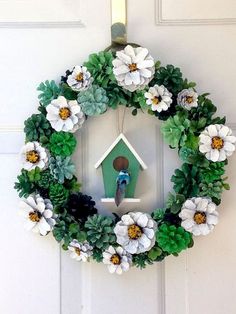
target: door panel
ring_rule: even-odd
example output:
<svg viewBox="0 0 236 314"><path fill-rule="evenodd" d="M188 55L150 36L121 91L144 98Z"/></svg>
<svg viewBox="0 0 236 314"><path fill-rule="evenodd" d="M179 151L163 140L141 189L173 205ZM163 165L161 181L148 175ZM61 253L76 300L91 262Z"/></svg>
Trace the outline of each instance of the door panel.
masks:
<svg viewBox="0 0 236 314"><path fill-rule="evenodd" d="M110 0L89 0L85 2L78 1L78 23L69 29L64 20L75 21L73 7L68 5L67 15L53 15L46 19L39 21L34 12L27 11L27 19L18 24L20 17L16 16L13 21L3 21L0 13L0 36L2 45L0 52L1 91L0 122L0 174L1 201L0 228L2 247L0 297L0 312L4 314L28 314L45 312L51 314L103 314L132 312L150 314L223 314L235 314L236 307L233 297L236 291L235 282L236 242L234 223L235 217L236 155L230 159L228 171L231 190L224 194L222 204L219 209L221 220L213 233L207 237L196 238L194 247L178 257L168 257L165 262L149 267L144 271L134 269L120 277L109 274L105 266L93 263L81 265L70 259L67 252L61 252L52 237L43 238L27 233L22 227L22 220L17 215L17 197L12 188L15 177L20 167L17 153L23 143L23 121L37 109L37 84L46 79L58 79L66 69L84 61L91 52L98 51L108 46L110 41ZM197 83L199 93L210 92L220 115L226 115L236 134L235 93L236 87L235 38L236 34L234 0L223 2L219 0L212 11L212 0L200 1L180 1L175 9L177 1L151 0L142 1L128 0L128 39L147 47L153 56L164 64L172 63L182 68L185 76ZM176 151L170 150L162 141L159 130L160 122L149 116L141 114L134 118L126 109L124 133L149 168L141 172L135 196L141 198L141 203L122 206L121 211L140 209L149 212L163 204L168 191L172 188L170 178L174 170L179 164ZM96 170L93 166L118 135L117 112L111 110L102 116L89 119L85 127L77 133L78 145L74 158L79 178L83 183L83 191L94 196L100 211L107 214L115 210L114 206L100 203L104 193L101 169ZM26 24L31 17L36 24ZM49 23L57 21L55 28Z"/></svg>

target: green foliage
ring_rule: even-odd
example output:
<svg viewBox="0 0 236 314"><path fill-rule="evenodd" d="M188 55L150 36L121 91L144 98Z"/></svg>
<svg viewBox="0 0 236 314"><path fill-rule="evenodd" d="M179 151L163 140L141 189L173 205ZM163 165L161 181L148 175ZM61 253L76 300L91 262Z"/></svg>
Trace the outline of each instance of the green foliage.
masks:
<svg viewBox="0 0 236 314"><path fill-rule="evenodd" d="M168 252L170 254L177 254L188 247L190 245L192 236L189 232L185 231L181 226L170 225L166 224L162 224L156 233L156 236L159 247L164 251Z"/></svg>
<svg viewBox="0 0 236 314"><path fill-rule="evenodd" d="M53 234L56 240L56 241L64 243L63 244L63 249L67 250L70 243L72 241L75 239L80 242L84 242L86 239L86 233L81 229L80 225L73 220L73 218L68 215L64 214L60 215L59 215L56 221L56 225L55 225L53 230Z"/></svg>
<svg viewBox="0 0 236 314"><path fill-rule="evenodd" d="M50 124L47 120L43 114L33 114L32 116L27 119L24 123L25 127L24 126L24 131L26 135L26 141L40 141L40 137L43 136L48 137L51 135L52 131Z"/></svg>
<svg viewBox="0 0 236 314"><path fill-rule="evenodd" d="M166 206L169 210L170 208L171 213L176 214L181 210L182 206L186 199L184 195L180 194L172 195L174 194L170 193L169 192L166 204Z"/></svg>
<svg viewBox="0 0 236 314"><path fill-rule="evenodd" d="M99 263L102 262L103 258L103 251L97 248L95 248L94 247L92 256L95 261Z"/></svg>
<svg viewBox="0 0 236 314"><path fill-rule="evenodd" d="M54 179L60 183L63 184L65 180L66 179L70 180L72 179L75 172L75 166L71 160L70 157L65 157L57 156L55 157L50 157L49 162L49 166L50 172Z"/></svg>
<svg viewBox="0 0 236 314"><path fill-rule="evenodd" d="M17 176L17 178L18 182L15 182L14 189L16 189L17 190L20 197L27 197L32 193L34 192L36 187L35 186L34 182L30 180L28 175L28 171L22 169L21 174Z"/></svg>
<svg viewBox="0 0 236 314"><path fill-rule="evenodd" d="M178 112L175 116L167 118L169 119L163 123L161 127L161 131L164 137L164 140L173 148L175 148L184 143L184 142L187 138L186 133L188 129L190 126L190 121L187 119L185 114L181 113Z"/></svg>
<svg viewBox="0 0 236 314"><path fill-rule="evenodd" d="M61 207L65 205L68 199L69 195L69 191L62 185L58 183L54 183L56 184L50 184L49 191L49 197L52 203L55 207Z"/></svg>
<svg viewBox="0 0 236 314"><path fill-rule="evenodd" d="M154 210L152 214L152 218L159 223L160 222L163 220L165 213L165 209L161 208L157 208L159 209Z"/></svg>
<svg viewBox="0 0 236 314"><path fill-rule="evenodd" d="M50 104L53 99L57 98L60 94L60 89L55 82L54 80L50 81L46 80L45 82L40 83L40 84L37 89L37 90L41 92L38 97L40 101L40 104L45 107L49 104Z"/></svg>
<svg viewBox="0 0 236 314"><path fill-rule="evenodd" d="M113 56L111 52L107 52L101 51L102 52L90 54L88 61L84 63L94 80L95 84L97 84L105 88L112 82L116 80L115 79L113 72L113 67L112 63L113 59Z"/></svg>
<svg viewBox="0 0 236 314"><path fill-rule="evenodd" d="M36 167L36 168L28 172L27 174L30 181L35 183L39 181L41 177L41 172L40 168Z"/></svg>
<svg viewBox="0 0 236 314"><path fill-rule="evenodd" d="M141 109L143 111L147 110L148 107L146 103L146 99L144 95L147 90L145 89L141 90L138 90L133 93L132 94L132 99L131 106L135 107L137 109Z"/></svg>
<svg viewBox="0 0 236 314"><path fill-rule="evenodd" d="M78 101L84 113L89 116L99 115L105 112L107 109L108 104L109 100L106 94L106 92L103 88L96 85L92 85L91 87L86 90L80 92L79 96L78 97Z"/></svg>
<svg viewBox="0 0 236 314"><path fill-rule="evenodd" d="M64 185L66 188L66 189L70 191L70 193L74 193L79 192L82 185L82 184L78 182L76 177L74 175L73 178L70 180L65 180Z"/></svg>
<svg viewBox="0 0 236 314"><path fill-rule="evenodd" d="M91 245L104 250L110 245L114 244L115 242L115 235L113 231L114 225L113 219L109 217L105 217L97 214L96 215L90 216L85 223L85 227L87 231L87 240L89 241Z"/></svg>
<svg viewBox="0 0 236 314"><path fill-rule="evenodd" d="M174 190L177 194L181 194L185 196L187 198L195 196L197 196L199 191L199 186L198 182L199 178L198 168L192 165L185 163L181 166L181 169L176 169L175 172L170 181L174 183Z"/></svg>
<svg viewBox="0 0 236 314"><path fill-rule="evenodd" d="M131 93L130 92L125 90L119 86L118 86L115 84L110 84L106 89L106 93L109 100L108 105L110 107L114 109L115 109L120 105L125 105L125 106L129 104L130 96Z"/></svg>
<svg viewBox="0 0 236 314"><path fill-rule="evenodd" d="M148 258L153 261L154 261L159 258L162 254L163 252L161 248L156 245L148 252Z"/></svg>
<svg viewBox="0 0 236 314"><path fill-rule="evenodd" d="M74 91L65 83L61 83L60 88L61 86L61 94L68 100L77 100L78 94L78 93Z"/></svg>
<svg viewBox="0 0 236 314"><path fill-rule="evenodd" d="M181 147L181 148L179 151L179 156L183 162L192 164L199 167L203 167L207 168L209 166L209 162L205 157L204 155L199 152L199 150L194 150L190 148L186 147Z"/></svg>
<svg viewBox="0 0 236 314"><path fill-rule="evenodd" d="M56 132L52 134L49 140L48 146L52 154L57 156L58 155L64 157L70 156L74 151L76 146L76 140L73 134L60 131L62 132Z"/></svg>
<svg viewBox="0 0 236 314"><path fill-rule="evenodd" d="M217 117L213 119L213 115L215 114L217 109L209 98L206 97L210 95L207 93L203 94L198 96L198 107L194 108L193 107L189 113L190 117L189 117L191 121L202 121L202 119L205 119L205 125L216 124L225 124L225 118L226 117L222 118Z"/></svg>
<svg viewBox="0 0 236 314"><path fill-rule="evenodd" d="M146 253L142 253L135 255L133 255L133 259L132 260L134 265L138 268L142 269L146 268L147 265L149 265L153 264L153 262L150 257L149 259L148 252L144 252Z"/></svg>

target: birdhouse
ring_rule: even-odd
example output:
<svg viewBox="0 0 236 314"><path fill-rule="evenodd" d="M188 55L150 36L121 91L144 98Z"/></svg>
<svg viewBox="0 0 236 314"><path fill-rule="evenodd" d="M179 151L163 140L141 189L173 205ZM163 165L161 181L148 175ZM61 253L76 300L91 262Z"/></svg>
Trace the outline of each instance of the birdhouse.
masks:
<svg viewBox="0 0 236 314"><path fill-rule="evenodd" d="M135 200L134 197L135 191L140 169L144 170L148 168L146 165L132 146L124 135L125 134L120 134L117 138L113 143L103 155L99 161L95 165L96 170L100 166L102 167L103 181L104 181L105 197L102 201L106 202L113 201L117 186L116 181L118 175L121 170L127 170L130 175L130 182L126 189L125 194L125 200L131 202ZM141 201L139 199L135 199L138 201Z"/></svg>

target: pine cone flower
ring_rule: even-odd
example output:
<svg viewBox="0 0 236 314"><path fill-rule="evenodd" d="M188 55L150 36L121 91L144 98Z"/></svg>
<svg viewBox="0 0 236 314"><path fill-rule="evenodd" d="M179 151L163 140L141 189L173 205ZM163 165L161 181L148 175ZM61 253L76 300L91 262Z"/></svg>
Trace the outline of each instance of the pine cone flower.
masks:
<svg viewBox="0 0 236 314"><path fill-rule="evenodd" d="M78 102L79 102L83 112L88 116L100 115L100 114L104 113L107 109L108 102L109 100L107 96L106 95L106 91L101 87L96 86L98 85L93 85L88 89L84 91L80 92L79 96L78 97Z"/></svg>
<svg viewBox="0 0 236 314"><path fill-rule="evenodd" d="M186 109L187 110L191 110L193 107L197 107L198 105L198 95L194 90L190 88L191 89L185 89L181 91L178 95L177 100L177 104L182 107Z"/></svg>
<svg viewBox="0 0 236 314"><path fill-rule="evenodd" d="M93 201L91 196L86 195L79 192L80 193L75 194L71 194L69 197L67 205L67 210L69 214L73 216L76 221L84 223L90 215L91 216L97 214L97 210L95 207L95 202Z"/></svg>
<svg viewBox="0 0 236 314"><path fill-rule="evenodd" d="M132 262L132 255L127 252L121 247L117 247L109 246L109 248L103 252L103 263L106 264L110 273L122 274L124 272L122 271L126 272L130 269Z"/></svg>
<svg viewBox="0 0 236 314"><path fill-rule="evenodd" d="M49 199L44 199L39 195L31 194L27 199L23 199L20 203L20 214L24 216L26 220L25 227L27 230L31 230L34 232L39 233L43 236L47 235L48 232L52 231L53 227L55 224L55 218L53 212L53 207Z"/></svg>
<svg viewBox="0 0 236 314"><path fill-rule="evenodd" d="M118 83L118 85L122 86L123 88L133 92L136 90L145 88L149 83L153 77L155 69L154 64L154 60L151 56L146 48L138 47L134 48L128 44L123 50L116 52L116 59L113 60L113 72Z"/></svg>
<svg viewBox="0 0 236 314"><path fill-rule="evenodd" d="M40 143L36 142L29 142L24 145L21 151L21 157L24 169L29 171L34 169L37 167L43 170L43 169L47 168L48 164L48 155L46 149L40 145Z"/></svg>
<svg viewBox="0 0 236 314"><path fill-rule="evenodd" d="M39 141L42 136L48 137L51 135L52 131L51 127L49 123L43 114L33 114L32 116L27 119L24 123L25 127L24 128L24 133L25 131L27 141Z"/></svg>
<svg viewBox="0 0 236 314"><path fill-rule="evenodd" d="M183 250L186 249L191 242L191 234L188 232L184 230L184 228L180 226L178 227L174 225L162 224L159 228L157 232L157 241L160 248L164 251L170 254L174 254L179 253Z"/></svg>
<svg viewBox="0 0 236 314"><path fill-rule="evenodd" d="M77 92L80 91L87 89L91 84L92 80L91 75L87 70L88 69L84 66L75 66L73 70L69 75L66 82L71 88L73 90Z"/></svg>
<svg viewBox="0 0 236 314"><path fill-rule="evenodd" d="M49 148L52 154L55 155L61 155L59 156L65 157L69 156L74 152L76 145L76 140L74 136L70 133L62 132L58 132L52 134L49 141Z"/></svg>
<svg viewBox="0 0 236 314"><path fill-rule="evenodd" d="M93 247L89 245L88 241L81 243L76 240L74 240L69 244L68 249L72 252L70 256L77 261L80 261L87 262L92 255L92 251Z"/></svg>

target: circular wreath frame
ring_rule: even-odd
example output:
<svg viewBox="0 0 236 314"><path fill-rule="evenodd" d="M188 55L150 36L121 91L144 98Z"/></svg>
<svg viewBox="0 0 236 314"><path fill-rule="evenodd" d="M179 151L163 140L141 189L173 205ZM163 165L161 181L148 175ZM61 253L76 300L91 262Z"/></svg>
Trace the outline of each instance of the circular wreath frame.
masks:
<svg viewBox="0 0 236 314"><path fill-rule="evenodd" d="M47 156L44 167L35 167L31 170L23 168L14 187L22 198L21 207L28 207L28 221L30 217L31 228L46 236L51 230L56 240L62 244L63 249L72 251L71 256L79 260L86 261L91 258L98 262L103 262L108 265L109 271L120 273L129 269L131 265L142 268L149 264L160 261L170 254L177 255L183 250L193 246L193 235L207 234L211 231L218 220L218 214L215 210L216 205L220 204L222 191L229 188L224 176L227 159L220 161L216 160L212 161L212 152L200 151L201 140L212 127L223 134L223 129L234 147L235 140L229 128L224 129L225 117L215 117L216 107L206 94L197 95L195 83L184 79L180 69L172 65L162 66L159 61L155 62L154 72L151 80L140 89L131 92L118 84L114 72L113 64L117 53L113 51L104 51L90 55L88 61L83 64L91 76L88 80L93 79L81 90L77 90L68 84L68 78L74 71L66 71L66 75L62 76L59 85L52 81L45 81L38 86L40 104L38 108L39 112L26 120L24 130L28 147L34 143L40 146ZM70 160L76 145L76 139L71 132L56 131L49 122L47 118L47 107L54 101L62 96L68 101L83 101L84 93L89 93L92 87L94 93L100 93L101 99L93 102L94 112L90 112L91 107L87 100L85 108L86 118L90 115L102 113L110 108L115 109L119 106L131 107L134 116L141 112L146 112L154 118L158 118L163 121L161 128L164 138L170 148L178 150L179 156L183 163L180 168L176 169L171 179L173 183L173 192L169 194L164 208L155 209L151 214L132 212L120 217L114 214L113 218L103 216L99 214L91 197L81 192L81 186L73 174L74 166ZM167 109L161 111L153 110L147 100L147 95L151 87L163 86L170 93L172 100ZM124 230L125 226L129 238L135 243L140 240L141 234L145 232L145 227L149 229L151 244L142 243L142 249L126 252L125 239L121 240L120 230ZM211 148L225 153L224 141L219 142L219 134L211 137ZM192 92L197 97L195 106L186 106L194 100L186 102L187 92ZM26 157L34 164L37 159L37 154L32 157L32 151L37 152L31 149L31 156ZM37 206L46 210L48 216L37 213ZM49 226L41 225L43 233L38 225L44 217ZM30 212L29 207L35 207L35 212ZM216 147L212 146L217 139ZM68 113L64 112L64 120ZM185 97L180 97L185 91Z"/></svg>

